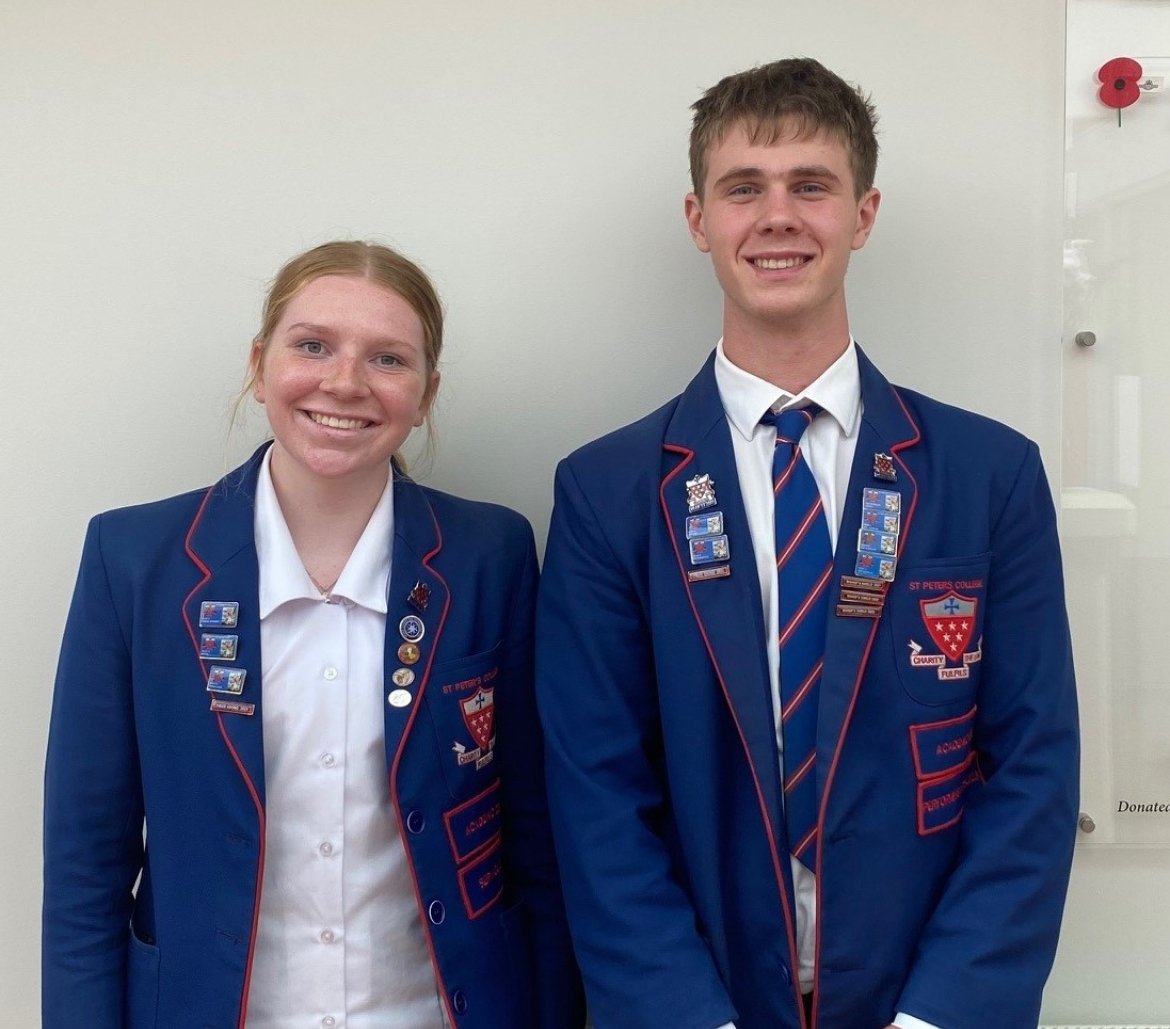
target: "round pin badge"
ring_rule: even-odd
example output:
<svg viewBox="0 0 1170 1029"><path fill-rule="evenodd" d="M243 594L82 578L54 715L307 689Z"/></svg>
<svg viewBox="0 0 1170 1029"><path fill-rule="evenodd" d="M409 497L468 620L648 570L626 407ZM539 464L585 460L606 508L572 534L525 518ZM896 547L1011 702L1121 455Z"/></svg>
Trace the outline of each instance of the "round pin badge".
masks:
<svg viewBox="0 0 1170 1029"><path fill-rule="evenodd" d="M398 647L397 654L399 660L405 664L410 665L418 662L420 655L419 647L415 643L405 642Z"/></svg>
<svg viewBox="0 0 1170 1029"><path fill-rule="evenodd" d="M394 671L391 678L395 685L402 687L410 686L415 681L415 674L410 668L401 667Z"/></svg>
<svg viewBox="0 0 1170 1029"><path fill-rule="evenodd" d="M399 627L399 632L403 639L411 643L416 643L424 637L425 633L425 626L421 618L415 615L407 615L400 620Z"/></svg>
<svg viewBox="0 0 1170 1029"><path fill-rule="evenodd" d="M395 689L388 694L388 702L391 706L400 708L408 706L412 700L412 695L407 689Z"/></svg>

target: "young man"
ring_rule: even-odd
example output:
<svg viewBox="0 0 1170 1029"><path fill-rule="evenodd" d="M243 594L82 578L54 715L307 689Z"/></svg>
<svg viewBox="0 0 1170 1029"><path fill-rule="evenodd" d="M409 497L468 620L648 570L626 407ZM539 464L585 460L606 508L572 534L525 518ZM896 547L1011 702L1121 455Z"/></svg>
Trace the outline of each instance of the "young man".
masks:
<svg viewBox="0 0 1170 1029"><path fill-rule="evenodd" d="M1077 812L1077 716L1054 511L1036 445L1004 426L889 384L850 337L843 281L851 253L865 245L879 208L873 109L862 95L813 60L783 60L721 81L695 105L686 218L696 245L710 256L724 295L723 339L688 389L655 413L580 450L560 465L539 610L538 692L547 735L551 807L575 943L597 1029L1034 1029L1057 938Z"/></svg>

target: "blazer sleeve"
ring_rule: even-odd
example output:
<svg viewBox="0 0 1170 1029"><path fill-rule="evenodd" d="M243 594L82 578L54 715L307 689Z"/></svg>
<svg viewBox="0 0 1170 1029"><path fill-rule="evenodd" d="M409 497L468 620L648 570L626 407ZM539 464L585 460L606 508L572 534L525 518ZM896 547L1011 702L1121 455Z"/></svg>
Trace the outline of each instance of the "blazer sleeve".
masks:
<svg viewBox="0 0 1170 1029"><path fill-rule="evenodd" d="M542 757L541 731L536 713L533 677L533 630L538 572L532 529L525 523L523 566L515 586L504 650L509 680L497 703L497 731L500 741L498 756L504 816L503 848L510 881L524 907L530 950L530 979L535 1001L534 1029L580 1029L586 1023L583 990L570 939L550 827Z"/></svg>
<svg viewBox="0 0 1170 1029"><path fill-rule="evenodd" d="M128 628L119 617L102 550L102 516L89 524L76 586L65 629L53 698L45 774L42 975L43 1029L121 1029L125 1024L127 957L132 891L143 861L143 807L133 713Z"/></svg>
<svg viewBox="0 0 1170 1029"><path fill-rule="evenodd" d="M975 742L984 782L970 791L963 819L957 862L921 939L897 1010L949 1029L1036 1029L1042 989L1054 957L1071 864L1078 805L1079 771L1078 715L1054 507L1036 446L1030 442L1006 500L993 528Z"/></svg>
<svg viewBox="0 0 1170 1029"><path fill-rule="evenodd" d="M537 696L545 731L550 808L573 936L596 1029L713 1029L737 1016L697 926L693 905L678 881L665 833L669 818L650 627L632 573L616 554L605 528L610 522L598 517L569 463L563 462L557 472L555 502L538 605ZM624 512L616 531L637 533L640 513Z"/></svg>

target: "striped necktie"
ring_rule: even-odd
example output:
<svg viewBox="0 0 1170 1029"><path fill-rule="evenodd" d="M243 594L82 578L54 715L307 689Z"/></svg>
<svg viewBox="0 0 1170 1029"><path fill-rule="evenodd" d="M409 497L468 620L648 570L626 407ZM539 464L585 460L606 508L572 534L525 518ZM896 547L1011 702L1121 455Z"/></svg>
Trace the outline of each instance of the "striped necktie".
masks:
<svg viewBox="0 0 1170 1029"><path fill-rule="evenodd" d="M790 850L806 867L815 870L817 851L816 777L815 772L817 715L829 598L828 584L832 573L832 549L821 497L815 479L799 448L800 439L821 409L814 404L803 408L765 414L761 423L776 426L777 435L773 459L773 475L779 611L779 670L783 748L785 817Z"/></svg>

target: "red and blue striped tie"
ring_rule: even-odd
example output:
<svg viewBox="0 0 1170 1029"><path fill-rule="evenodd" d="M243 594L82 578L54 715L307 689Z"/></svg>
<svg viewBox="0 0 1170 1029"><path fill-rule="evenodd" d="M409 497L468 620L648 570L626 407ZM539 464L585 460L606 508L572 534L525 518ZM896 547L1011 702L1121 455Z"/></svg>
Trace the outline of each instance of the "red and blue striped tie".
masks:
<svg viewBox="0 0 1170 1029"><path fill-rule="evenodd" d="M773 476L779 610L779 670L784 761L784 804L790 852L807 867L815 871L817 850L816 776L815 771L817 718L832 565L832 549L821 497L814 478L799 448L800 439L821 409L814 404L802 408L764 415L761 423L776 426L777 435L773 461Z"/></svg>

